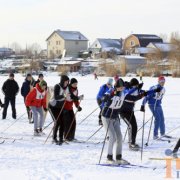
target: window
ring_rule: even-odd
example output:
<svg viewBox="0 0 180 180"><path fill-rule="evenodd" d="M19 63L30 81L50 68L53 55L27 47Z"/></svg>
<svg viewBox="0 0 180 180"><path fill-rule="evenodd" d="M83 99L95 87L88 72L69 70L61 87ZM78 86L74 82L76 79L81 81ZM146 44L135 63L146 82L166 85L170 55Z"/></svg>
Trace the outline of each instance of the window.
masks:
<svg viewBox="0 0 180 180"><path fill-rule="evenodd" d="M132 46L136 45L135 44L135 43L132 39L130 42L131 47Z"/></svg>
<svg viewBox="0 0 180 180"><path fill-rule="evenodd" d="M50 41L48 41L48 45L50 45Z"/></svg>
<svg viewBox="0 0 180 180"><path fill-rule="evenodd" d="M77 41L75 41L75 44L78 45L80 43Z"/></svg>
<svg viewBox="0 0 180 180"><path fill-rule="evenodd" d="M56 41L56 45L58 45L59 41Z"/></svg>
<svg viewBox="0 0 180 180"><path fill-rule="evenodd" d="M58 52L60 51L56 50L56 54L58 54Z"/></svg>

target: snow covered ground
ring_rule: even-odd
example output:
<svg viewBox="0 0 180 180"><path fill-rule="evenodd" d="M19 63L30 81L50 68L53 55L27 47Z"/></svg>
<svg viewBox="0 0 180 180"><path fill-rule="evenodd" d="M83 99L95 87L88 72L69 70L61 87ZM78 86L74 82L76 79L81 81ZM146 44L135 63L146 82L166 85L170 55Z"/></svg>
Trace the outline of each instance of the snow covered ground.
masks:
<svg viewBox="0 0 180 180"><path fill-rule="evenodd" d="M64 144L61 146L51 144L51 137L44 146L43 144L52 127L52 125L45 130L46 135L41 137L33 137L33 125L28 123L27 117L22 96L18 93L16 106L17 110L17 121L14 125L7 129L14 121L11 117L11 109L9 106L7 118L6 120L0 120L0 137L8 137L12 139L6 139L4 144L0 144L0 179L28 179L37 180L41 179L46 180L69 180L73 179L80 180L88 180L95 179L102 180L111 179L115 180L122 179L132 179L136 178L143 179L164 179L166 170L165 167L165 161L153 161L148 159L151 157L166 157L165 150L173 147L176 141L175 139L170 143L158 141L153 141L151 135L149 146L144 148L143 160L141 160L140 152L136 152L128 150L127 136L123 146L123 158L134 164L142 165L150 168L131 167L133 168L107 167L95 165L98 163L102 147L102 143L97 143L103 141L105 134L103 127L88 143L76 143ZM90 76L76 76L79 82L79 94L84 94L85 98L81 103L83 110L77 113L77 125L76 138L79 140L85 140L95 132L99 128L98 123L98 116L99 110L95 111L92 115L81 124L78 124L95 109L98 107L95 98L100 86L107 81L107 77L101 77L97 80L94 80L93 76L89 75ZM163 106L166 123L166 128L167 132L180 125L179 97L180 79L172 78L166 78L166 94L163 100ZM143 113L139 111L141 103L141 100L136 103L135 114L137 118L138 126L142 127ZM48 83L49 86L53 86L60 81L60 76L50 74L44 78ZM157 78L151 78L143 78L144 82L144 86L143 89L147 89L151 86L157 83ZM14 75L20 87L24 79L20 74ZM107 154L107 141L106 143L102 158L101 163L105 163ZM137 143L141 146L142 131L138 131ZM127 127L121 119L121 129L124 136ZM152 116L147 106L146 109L146 120L149 120ZM145 126L145 143L147 140L148 132L150 123ZM176 178L176 172L175 163L173 163L172 177ZM0 86L2 87L3 82L9 77L0 76ZM169 134L175 137L179 137L179 129ZM48 113L45 124L46 125L52 121L50 116ZM124 80L130 80L132 77L125 77ZM2 91L0 92L0 96L3 101ZM13 143L13 138L18 139Z"/></svg>

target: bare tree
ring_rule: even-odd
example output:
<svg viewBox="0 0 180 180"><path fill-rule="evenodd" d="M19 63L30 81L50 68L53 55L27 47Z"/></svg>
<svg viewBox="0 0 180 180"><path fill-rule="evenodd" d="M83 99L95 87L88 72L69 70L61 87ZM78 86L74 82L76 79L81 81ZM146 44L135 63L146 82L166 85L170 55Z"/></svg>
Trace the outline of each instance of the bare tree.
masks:
<svg viewBox="0 0 180 180"><path fill-rule="evenodd" d="M15 42L14 41L11 45L10 43L10 48L14 50L12 51L15 51L15 54L19 54L20 53L22 49L19 43Z"/></svg>

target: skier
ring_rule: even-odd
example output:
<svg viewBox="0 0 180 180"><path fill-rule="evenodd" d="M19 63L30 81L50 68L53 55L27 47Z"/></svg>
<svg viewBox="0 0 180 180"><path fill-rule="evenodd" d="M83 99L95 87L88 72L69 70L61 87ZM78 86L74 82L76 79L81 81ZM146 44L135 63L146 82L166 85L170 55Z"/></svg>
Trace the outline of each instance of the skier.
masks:
<svg viewBox="0 0 180 180"><path fill-rule="evenodd" d="M124 90L125 94L127 94L120 110L120 115L123 120L124 120L128 127L129 141L129 146L130 150L138 151L140 147L138 146L140 145L136 144L137 129L137 125L136 118L134 112L134 110L135 102L139 100L143 97L142 94L142 92L145 97L147 94L151 94L155 92L153 91L160 91L156 89L148 91L141 90L143 85L143 83L139 83L139 82L136 78L132 78L129 83L130 87L128 87Z"/></svg>
<svg viewBox="0 0 180 180"><path fill-rule="evenodd" d="M164 76L160 76L158 79L158 84L154 86L151 87L150 90L157 89L159 89L159 92L157 92L157 91L150 95L144 98L141 108L141 111L145 111L145 104L148 102L149 107L155 119L154 122L154 126L153 139L158 139L158 131L160 128L160 132L161 136L165 137L169 137L165 135L165 128L164 117L163 110L161 104L163 97L165 93L165 87L164 89L165 80Z"/></svg>
<svg viewBox="0 0 180 180"><path fill-rule="evenodd" d="M75 115L73 109L73 103L74 103L77 109L77 111L81 111L83 109L80 107L80 103L79 100L82 100L84 95L78 96L78 91L77 86L78 82L77 79L73 78L70 81L69 87L68 88L70 95L65 101L65 105L63 110L63 114L64 132L64 136L65 140L70 141L76 140L75 139L75 134L76 124L76 120Z"/></svg>
<svg viewBox="0 0 180 180"><path fill-rule="evenodd" d="M94 73L94 79L97 80L98 80L98 78L97 73Z"/></svg>
<svg viewBox="0 0 180 180"><path fill-rule="evenodd" d="M12 115L13 119L16 119L16 110L15 105L16 97L17 93L18 95L19 87L17 83L14 79L14 74L12 73L9 74L9 79L7 79L4 83L2 87L2 92L4 93L5 97L4 103L4 107L2 115L2 119L6 119L8 106L9 106L9 102L11 103L12 111Z"/></svg>
<svg viewBox="0 0 180 180"><path fill-rule="evenodd" d="M103 124L105 128L109 135L109 141L108 150L107 161L111 163L113 163L114 162L113 157L113 147L116 142L116 163L119 164L129 164L126 160L122 159L122 136L120 128L119 113L125 99L130 96L128 93L125 93L124 88L124 81L120 78L116 83L116 85L114 89L110 89L105 95L103 98L106 103L104 104L104 108L102 114L102 118ZM134 96L135 97L131 96L135 99L139 99L146 95L145 92L143 92L136 97Z"/></svg>
<svg viewBox="0 0 180 180"><path fill-rule="evenodd" d="M100 108L100 112L98 118L99 116L99 125L102 125L102 121L101 116L103 104L102 105L102 100L101 100L104 95L113 85L113 79L111 78L109 78L106 84L104 84L101 86L96 98L97 100L98 105Z"/></svg>
<svg viewBox="0 0 180 180"><path fill-rule="evenodd" d="M70 95L68 92L68 88L69 80L68 76L64 75L62 75L61 78L60 83L56 84L54 88L54 94L53 98L49 101L49 111L54 121L53 136L53 143L56 143L57 145L61 145L63 142L64 126L63 121L63 111L65 104L65 99L67 99L71 96ZM57 132L59 129L59 141L57 138Z"/></svg>
<svg viewBox="0 0 180 180"><path fill-rule="evenodd" d="M176 158L178 158L177 153L180 147L180 139L179 139L176 145L173 150L173 156Z"/></svg>
<svg viewBox="0 0 180 180"><path fill-rule="evenodd" d="M30 91L33 87L33 79L31 74L27 74L27 75L24 82L23 83L21 89L21 94L24 98L24 104L25 102L26 97ZM33 121L31 121L32 117L32 113L30 108L27 106L26 107L27 113L28 115L29 123L33 123Z"/></svg>
<svg viewBox="0 0 180 180"><path fill-rule="evenodd" d="M44 134L42 131L42 126L43 128L44 123L43 108L45 112L46 110L47 112L46 103L46 93L47 83L43 80L36 84L36 88L35 86L32 91L30 91L26 97L25 103L27 107L28 107L32 110L34 122L34 136L40 136ZM39 120L40 120L38 123L38 113L40 117Z"/></svg>

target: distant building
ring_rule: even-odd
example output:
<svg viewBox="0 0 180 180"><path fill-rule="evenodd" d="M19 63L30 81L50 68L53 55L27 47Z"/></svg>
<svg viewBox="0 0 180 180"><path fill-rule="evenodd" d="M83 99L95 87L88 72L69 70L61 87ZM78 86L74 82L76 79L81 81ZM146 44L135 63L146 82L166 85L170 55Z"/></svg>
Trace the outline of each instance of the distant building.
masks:
<svg viewBox="0 0 180 180"><path fill-rule="evenodd" d="M163 43L162 37L161 39L160 37L156 35L146 34L132 34L126 38L124 42L123 48L126 54L131 54L134 50L134 48L141 48L145 47L144 48L150 43Z"/></svg>
<svg viewBox="0 0 180 180"><path fill-rule="evenodd" d="M93 53L108 52L113 51L117 54L122 54L122 39L113 39L97 38L94 42L90 47L89 50L93 52Z"/></svg>
<svg viewBox="0 0 180 180"><path fill-rule="evenodd" d="M47 39L47 54L48 58L60 58L64 56L73 57L78 57L80 51L89 49L88 48L88 40L83 34L78 31L67 31L55 30Z"/></svg>
<svg viewBox="0 0 180 180"><path fill-rule="evenodd" d="M0 48L0 58L5 58L10 56L16 53L10 48Z"/></svg>

